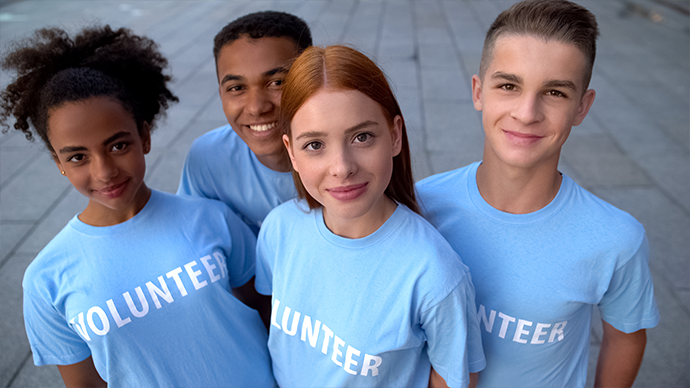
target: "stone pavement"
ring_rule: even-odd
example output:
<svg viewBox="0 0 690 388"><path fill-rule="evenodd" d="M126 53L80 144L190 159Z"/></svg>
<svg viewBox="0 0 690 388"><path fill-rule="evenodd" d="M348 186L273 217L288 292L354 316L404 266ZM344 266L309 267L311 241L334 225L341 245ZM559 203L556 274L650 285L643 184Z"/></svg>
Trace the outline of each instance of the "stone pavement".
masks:
<svg viewBox="0 0 690 388"><path fill-rule="evenodd" d="M514 1L366 1L362 0L250 1L0 1L0 48L42 26L60 26L73 31L88 23L101 22L130 28L157 41L173 67L174 91L182 101L173 107L153 138L153 150L147 157L149 187L175 192L183 160L192 141L201 134L225 123L218 96L211 48L213 35L226 23L242 14L265 9L283 10L300 16L311 26L316 45L348 43L377 59L391 79L407 121L417 179L465 165L481 158L483 139L480 114L472 108L469 79L477 71L484 34L493 18ZM652 253L650 261L661 318L659 326L648 331L648 346L635 387L689 387L690 277L690 163L689 110L690 70L688 1L665 0L580 1L597 15L602 32L591 87L597 91L595 103L584 123L574 129L564 149L561 168L584 187L635 216L647 229ZM0 136L0 387L42 387L63 386L55 366L34 367L23 327L20 284L25 268L38 252L87 203L58 171L40 143L28 143L18 132ZM601 337L600 323L593 324L589 386ZM8 75L0 74L0 87L8 85Z"/></svg>

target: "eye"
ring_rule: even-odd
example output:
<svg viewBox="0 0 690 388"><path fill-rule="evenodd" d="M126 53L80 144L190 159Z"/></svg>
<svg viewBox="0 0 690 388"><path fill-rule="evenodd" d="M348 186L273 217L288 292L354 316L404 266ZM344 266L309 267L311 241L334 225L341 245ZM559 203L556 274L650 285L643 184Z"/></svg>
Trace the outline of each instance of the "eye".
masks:
<svg viewBox="0 0 690 388"><path fill-rule="evenodd" d="M354 139L355 141L356 142L363 143L369 140L369 139L374 136L370 133L366 132L364 133L360 133L356 135Z"/></svg>
<svg viewBox="0 0 690 388"><path fill-rule="evenodd" d="M67 162L76 163L82 162L85 158L85 155L83 154L76 154L67 158Z"/></svg>
<svg viewBox="0 0 690 388"><path fill-rule="evenodd" d="M125 150L128 146L129 145L125 142L120 142L115 144L111 147L111 151L116 151L116 152Z"/></svg>
<svg viewBox="0 0 690 388"><path fill-rule="evenodd" d="M238 92L243 90L245 88L241 85L232 85L226 88L226 92Z"/></svg>
<svg viewBox="0 0 690 388"><path fill-rule="evenodd" d="M282 87L282 85L284 81L283 79L274 79L269 82L269 87L278 88Z"/></svg>
<svg viewBox="0 0 690 388"><path fill-rule="evenodd" d="M321 149L323 145L322 144L322 143L317 141L313 141L308 143L303 146L303 149L315 151Z"/></svg>
<svg viewBox="0 0 690 388"><path fill-rule="evenodd" d="M567 97L565 94L557 90L551 90L547 92L546 95L557 97Z"/></svg>
<svg viewBox="0 0 690 388"><path fill-rule="evenodd" d="M499 88L508 91L512 91L516 89L516 86L513 84L503 84L499 86Z"/></svg>

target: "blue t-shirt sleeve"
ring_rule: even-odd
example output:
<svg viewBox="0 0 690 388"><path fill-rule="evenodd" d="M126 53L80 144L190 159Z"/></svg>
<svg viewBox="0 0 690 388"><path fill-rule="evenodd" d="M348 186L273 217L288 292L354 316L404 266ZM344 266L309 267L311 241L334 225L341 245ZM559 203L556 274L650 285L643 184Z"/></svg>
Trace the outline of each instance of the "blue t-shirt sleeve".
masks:
<svg viewBox="0 0 690 388"><path fill-rule="evenodd" d="M272 295L272 278L273 266L275 259L275 252L274 250L276 242L271 243L271 238L269 235L270 225L265 222L259 233L256 246L256 269L255 288L260 294L267 295Z"/></svg>
<svg viewBox="0 0 690 388"><path fill-rule="evenodd" d="M212 182L205 160L206 153L200 139L196 139L193 143L185 159L177 192L178 195L188 195L216 199L220 199L216 196L201 187L201 182Z"/></svg>
<svg viewBox="0 0 690 388"><path fill-rule="evenodd" d="M255 251L256 239L254 234L244 222L234 213L227 207L226 218L231 237L232 246L227 265L230 276L229 281L231 288L237 288L247 283L255 274Z"/></svg>
<svg viewBox="0 0 690 388"><path fill-rule="evenodd" d="M655 327L659 320L659 315L653 292L653 284L648 264L649 248L647 237L644 236L642 243L631 259L614 272L608 288L599 304L600 309L603 320L612 325L617 329L626 333L631 333L641 329Z"/></svg>
<svg viewBox="0 0 690 388"><path fill-rule="evenodd" d="M25 287L23 299L23 311L26 330L33 356L34 364L38 366L45 365L70 365L82 361L91 355L89 347L69 325L61 314L49 303L40 296L32 292ZM74 326L86 325L86 317L81 315L82 320L75 318Z"/></svg>
<svg viewBox="0 0 690 388"><path fill-rule="evenodd" d="M469 383L469 373L481 371L485 366L485 362L475 304L474 287L467 275L450 294L439 303L422 313L422 328L426 334L428 346L427 350L430 361L433 367L445 380L449 387L466 387Z"/></svg>

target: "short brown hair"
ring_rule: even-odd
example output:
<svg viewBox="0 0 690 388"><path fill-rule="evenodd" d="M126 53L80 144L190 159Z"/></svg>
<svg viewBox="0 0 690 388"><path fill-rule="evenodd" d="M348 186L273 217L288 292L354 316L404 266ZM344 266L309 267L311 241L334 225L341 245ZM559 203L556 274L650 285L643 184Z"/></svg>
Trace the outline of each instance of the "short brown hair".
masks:
<svg viewBox="0 0 690 388"><path fill-rule="evenodd" d="M579 5L566 0L528 0L513 5L498 16L487 32L482 53L480 67L480 77L483 78L492 59L496 41L502 35L529 35L543 38L547 40L555 40L567 44L574 44L584 55L586 59L586 65L584 79L584 89L586 90L590 81L596 53L596 39L599 34L598 27L595 16L587 9Z"/></svg>
<svg viewBox="0 0 690 388"><path fill-rule="evenodd" d="M363 54L349 47L335 45L327 47L309 47L293 62L283 87L281 101L281 121L286 135L291 138L291 121L302 105L320 90L327 88L331 90L355 90L361 92L379 104L389 125L392 126L394 117L399 115L402 120L402 143L401 152L393 158L393 169L391 179L385 192L388 197L419 213L419 209L415 196L408 139L404 120L398 103L384 74L373 61ZM311 209L322 207L306 190L297 172L293 170L293 177L299 197L305 199Z"/></svg>

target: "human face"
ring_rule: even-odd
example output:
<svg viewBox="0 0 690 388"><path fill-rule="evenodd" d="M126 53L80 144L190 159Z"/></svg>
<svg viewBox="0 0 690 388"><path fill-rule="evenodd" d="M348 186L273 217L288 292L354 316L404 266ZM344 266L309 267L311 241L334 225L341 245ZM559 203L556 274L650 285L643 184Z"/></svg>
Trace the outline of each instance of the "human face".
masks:
<svg viewBox="0 0 690 388"><path fill-rule="evenodd" d="M474 108L481 111L485 136L484 163L505 165L528 170L546 168L556 170L561 148L569 135L572 126L579 125L587 114L595 96L594 90L584 91L582 86L586 63L584 55L575 45L528 36L509 35L500 38L496 41L493 58L481 80L476 74L472 80Z"/></svg>
<svg viewBox="0 0 690 388"><path fill-rule="evenodd" d="M397 205L383 193L390 182L393 169L393 157L400 153L402 120L400 116L395 116L392 127L388 122L379 104L361 92L352 90L343 91L325 89L318 92L306 101L298 110L291 123L291 138L284 134L283 138L294 168L298 173L307 192L323 206L324 220L329 229L340 236L351 238L359 238L373 233L389 218Z"/></svg>
<svg viewBox="0 0 690 388"><path fill-rule="evenodd" d="M68 102L50 111L48 121L48 136L54 152L54 159L58 167L78 191L89 199L87 207L79 217L83 222L97 226L111 225L123 222L137 214L147 202L151 192L144 183L145 167L145 155L150 149L149 126L145 125L140 134L132 114L126 111L118 101L105 97L95 97L75 102Z"/></svg>
<svg viewBox="0 0 690 388"><path fill-rule="evenodd" d="M283 82L288 70L287 65L290 60L298 55L298 47L291 39L284 37L265 37L257 40L242 37L221 48L218 56L217 69L220 96L224 112L229 123L233 129L257 156L264 165L275 170L287 170L287 159L284 159L284 152L281 139L282 129L277 125L282 87ZM281 156L284 160L283 166L276 162Z"/></svg>

